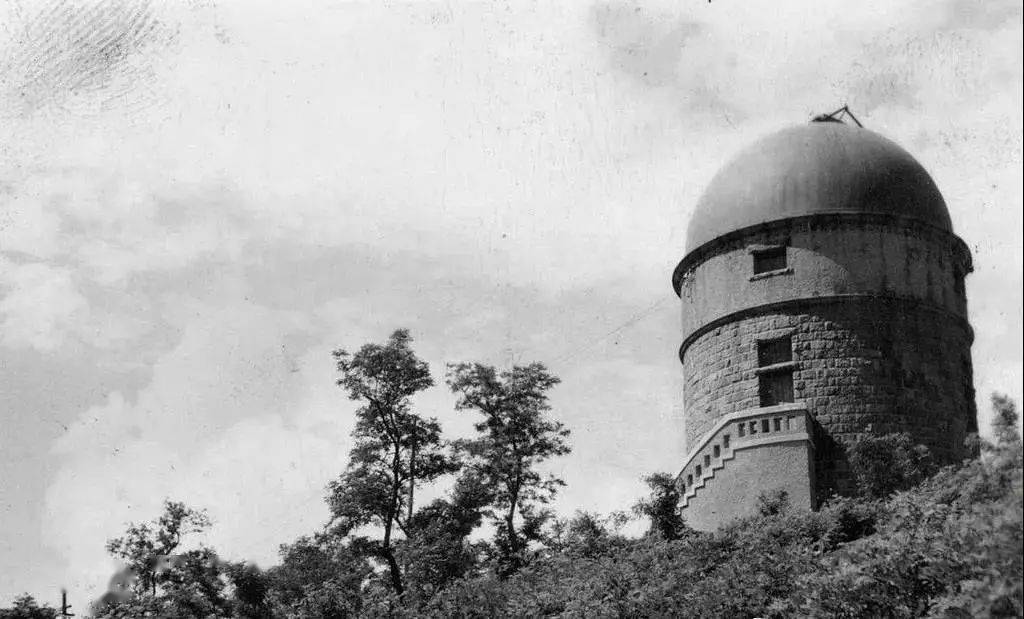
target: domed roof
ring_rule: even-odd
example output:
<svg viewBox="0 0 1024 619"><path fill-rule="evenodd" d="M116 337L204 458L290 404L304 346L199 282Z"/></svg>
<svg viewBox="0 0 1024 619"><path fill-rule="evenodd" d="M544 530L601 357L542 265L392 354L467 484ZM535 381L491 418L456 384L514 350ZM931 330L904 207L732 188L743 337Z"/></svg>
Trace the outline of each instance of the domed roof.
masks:
<svg viewBox="0 0 1024 619"><path fill-rule="evenodd" d="M760 139L739 153L716 174L698 202L688 227L686 247L687 253L722 235L744 227L787 218L826 213L888 213L917 219L952 232L949 214L940 192L927 172L908 152L890 140L863 128L834 121L814 122L785 129Z"/></svg>

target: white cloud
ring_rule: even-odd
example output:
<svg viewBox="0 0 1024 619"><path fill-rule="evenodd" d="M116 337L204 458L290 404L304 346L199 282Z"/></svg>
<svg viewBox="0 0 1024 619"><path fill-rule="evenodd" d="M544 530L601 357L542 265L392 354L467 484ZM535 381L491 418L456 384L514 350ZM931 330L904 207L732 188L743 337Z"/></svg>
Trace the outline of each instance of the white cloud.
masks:
<svg viewBox="0 0 1024 619"><path fill-rule="evenodd" d="M280 542L321 522L321 488L345 457L345 402L332 384L328 347L380 339L396 326L409 326L437 372L445 360L554 360L565 381L557 398L582 443L563 467L572 482L566 503L590 508L628 503L644 467L672 464L671 403L678 393L669 273L681 253L686 219L703 185L730 153L759 134L848 102L869 126L895 138L923 161L946 194L957 230L973 246L978 271L969 283L980 400L1000 384L1020 396L1020 24L978 6L963 29L950 20L959 5L826 3L581 5L538 6L304 3L301 9L224 2L215 8L152 7L177 35L176 42L145 58L148 77L118 100L101 89L76 94L0 127L3 183L0 248L13 255L1 263L0 335L5 345L57 353L74 342L85 374L94 365L132 359L152 374L138 393L112 383L102 405L61 413L70 430L57 441L58 476L34 485L49 488L44 531L69 562L69 576L104 567L101 543L127 521L152 518L165 495L208 507L217 522L214 542L223 552L264 560ZM441 389L424 399L424 408L458 430L466 418L450 415L451 398ZM663 297L669 304L618 340L605 335Z"/></svg>
<svg viewBox="0 0 1024 619"><path fill-rule="evenodd" d="M6 288L0 302L0 337L5 345L15 347L30 347L43 351L53 351L64 343L68 334L88 312L88 304L76 287L71 269L54 267L41 263L17 264L0 260L0 286Z"/></svg>
<svg viewBox="0 0 1024 619"><path fill-rule="evenodd" d="M310 345L305 324L292 315L251 307L213 309L194 306L188 311L199 312L186 327L181 342L156 362L150 383L131 401L115 391L105 404L84 411L53 448L62 465L47 491L47 507L41 529L50 546L66 560L68 584L92 597L109 576L103 541L123 532L125 523L155 518L165 497L208 509L216 524L209 539L225 556L270 562L280 543L323 523L326 513L322 500L324 484L343 466L347 441L346 403L335 395L329 365L322 362L329 352Z"/></svg>

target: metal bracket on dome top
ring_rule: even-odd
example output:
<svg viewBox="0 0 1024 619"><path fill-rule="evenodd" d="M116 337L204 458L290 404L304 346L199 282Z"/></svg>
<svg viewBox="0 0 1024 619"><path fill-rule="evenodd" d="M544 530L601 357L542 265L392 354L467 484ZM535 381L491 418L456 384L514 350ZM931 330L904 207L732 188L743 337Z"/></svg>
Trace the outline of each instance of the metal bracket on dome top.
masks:
<svg viewBox="0 0 1024 619"><path fill-rule="evenodd" d="M844 106L833 112L828 114L822 114L813 118L811 122L843 122L840 118L844 115L853 120L859 128L863 128L862 124L850 110L848 105L844 104Z"/></svg>

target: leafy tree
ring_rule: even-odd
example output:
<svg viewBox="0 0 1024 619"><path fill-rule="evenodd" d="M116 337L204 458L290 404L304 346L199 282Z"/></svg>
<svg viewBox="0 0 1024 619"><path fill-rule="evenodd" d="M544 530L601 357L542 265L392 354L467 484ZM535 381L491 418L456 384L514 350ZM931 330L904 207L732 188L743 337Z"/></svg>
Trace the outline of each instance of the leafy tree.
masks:
<svg viewBox="0 0 1024 619"><path fill-rule="evenodd" d="M550 458L570 453L566 439L570 432L560 423L546 417L550 409L547 392L560 381L541 364L535 363L499 372L492 366L462 363L448 366L447 384L457 396L456 410L475 410L484 417L475 425L478 437L458 444L470 460L473 469L492 489L491 507L497 531L495 540L499 555L499 567L504 574L521 567L529 541L540 538L541 527L551 514L540 506L550 501L564 481L552 475L542 475L537 466Z"/></svg>
<svg viewBox="0 0 1024 619"><path fill-rule="evenodd" d="M877 436L865 436L854 442L849 451L849 461L860 493L868 497L880 498L899 490L905 490L919 483L936 470L929 450L924 445L914 445L910 436L905 433Z"/></svg>
<svg viewBox="0 0 1024 619"><path fill-rule="evenodd" d="M282 563L265 572L270 586L265 598L273 617L297 617L314 619L336 619L358 613L361 608L361 587L373 570L366 559L351 548L351 544L329 531L309 537L302 537L291 544L282 545L280 552Z"/></svg>
<svg viewBox="0 0 1024 619"><path fill-rule="evenodd" d="M106 545L107 552L126 563L138 579L137 586L140 591L156 592L158 576L164 572L185 535L201 532L211 525L205 511L192 509L180 502L164 500L164 513L152 523L130 524L124 536L109 540Z"/></svg>
<svg viewBox="0 0 1024 619"><path fill-rule="evenodd" d="M1019 416L1015 402L1003 394L993 394L991 399L995 415L993 422L993 430L997 444L1006 446L1019 445L1021 437L1017 427L1019 420Z"/></svg>
<svg viewBox="0 0 1024 619"><path fill-rule="evenodd" d="M126 563L126 568L116 579L120 584L135 582L131 587L136 595L127 598L109 593L96 605L96 617L105 619L152 616L169 619L216 616L224 616L229 613L231 604L227 594L224 570L225 566L210 548L201 548L178 553L185 535L204 531L211 524L204 510L191 509L182 503L166 500L162 515L150 523L129 524L126 535L107 541L108 552Z"/></svg>
<svg viewBox="0 0 1024 619"><path fill-rule="evenodd" d="M404 592L403 570L396 556L396 531L410 536L410 520L413 516L415 491L419 484L428 483L447 473L457 471L457 463L445 453L445 445L437 419L424 419L412 411L411 396L433 385L428 366L411 349L411 338L407 330L396 330L385 345L367 344L353 354L341 349L333 353L341 376L337 382L353 400L362 402L352 436L355 442L346 471L329 485L328 503L331 509L333 530L344 536L365 525L374 525L384 530L381 540L363 540L366 549L386 562L394 591L400 595Z"/></svg>
<svg viewBox="0 0 1024 619"><path fill-rule="evenodd" d="M232 616L243 617L247 619L273 619L273 614L270 605L269 595L272 584L269 574L253 564L243 562L226 564L224 572L233 587L231 599L232 605Z"/></svg>
<svg viewBox="0 0 1024 619"><path fill-rule="evenodd" d="M27 594L23 594L15 598L11 607L5 608L0 608L0 619L54 619L57 615L57 610L47 605L39 606L33 596Z"/></svg>
<svg viewBox="0 0 1024 619"><path fill-rule="evenodd" d="M613 512L606 516L581 510L577 510L573 516L567 519L558 519L553 525L548 547L569 557L582 557L591 558L606 554L617 548L617 544L625 540L618 532L631 518L623 512Z"/></svg>
<svg viewBox="0 0 1024 619"><path fill-rule="evenodd" d="M399 546L398 559L405 569L407 591L403 599L407 608L418 608L439 592L458 579L476 573L489 546L484 542L471 540L470 536L483 520L483 510L490 500L491 494L484 481L469 472L460 476L447 496L435 500L417 510L410 522L410 536Z"/></svg>
<svg viewBox="0 0 1024 619"><path fill-rule="evenodd" d="M674 477L668 473L658 472L643 478L651 491L650 496L639 501L633 507L634 513L640 516L649 518L650 522L649 534L659 536L663 539L670 540L678 539L687 529L680 511L679 504L681 497Z"/></svg>

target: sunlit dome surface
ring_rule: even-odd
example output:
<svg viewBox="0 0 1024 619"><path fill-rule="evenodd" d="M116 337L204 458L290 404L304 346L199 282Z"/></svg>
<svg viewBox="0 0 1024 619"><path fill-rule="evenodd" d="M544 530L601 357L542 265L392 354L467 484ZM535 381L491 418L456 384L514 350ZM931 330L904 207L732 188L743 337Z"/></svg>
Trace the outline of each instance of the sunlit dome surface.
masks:
<svg viewBox="0 0 1024 619"><path fill-rule="evenodd" d="M814 122L785 129L760 139L739 153L716 174L698 202L688 228L686 248L688 252L726 233L749 226L787 218L824 213L888 213L912 218L951 231L951 221L944 201L935 183L923 167L903 148L878 134L851 124L834 122Z"/></svg>

